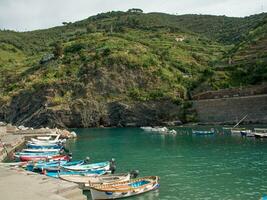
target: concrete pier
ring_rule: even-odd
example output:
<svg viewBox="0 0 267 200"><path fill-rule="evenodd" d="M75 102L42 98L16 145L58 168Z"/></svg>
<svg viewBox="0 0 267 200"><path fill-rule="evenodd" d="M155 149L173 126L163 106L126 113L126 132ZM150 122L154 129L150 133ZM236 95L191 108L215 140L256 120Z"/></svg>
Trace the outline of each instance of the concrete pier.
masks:
<svg viewBox="0 0 267 200"><path fill-rule="evenodd" d="M16 148L22 145L25 141L25 137L45 135L51 133L49 130L45 129L21 131L18 131L16 127L10 126L0 126L0 199L7 200L85 200L87 199L85 195L83 195L82 191L77 184L68 182L62 180L51 178L46 176L31 172L26 171L21 168L11 167L5 163L1 163L6 157L6 156Z"/></svg>
<svg viewBox="0 0 267 200"><path fill-rule="evenodd" d="M86 196L83 195L77 184L72 183L52 178L42 175L26 171L22 169L16 168L10 168L6 166L0 165L0 199L7 200L16 200L14 199L21 200L86 200Z"/></svg>

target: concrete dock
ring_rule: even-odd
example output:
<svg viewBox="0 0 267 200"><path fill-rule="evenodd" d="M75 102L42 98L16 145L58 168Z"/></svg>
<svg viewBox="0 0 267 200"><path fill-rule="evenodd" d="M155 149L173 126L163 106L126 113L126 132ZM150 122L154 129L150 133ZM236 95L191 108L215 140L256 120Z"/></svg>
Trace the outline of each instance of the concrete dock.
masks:
<svg viewBox="0 0 267 200"><path fill-rule="evenodd" d="M6 166L0 165L0 199L7 200L16 200L14 199L21 200L86 200L86 196L83 195L77 184L72 183L52 178L42 175L26 171L22 169L16 168L10 168Z"/></svg>
<svg viewBox="0 0 267 200"><path fill-rule="evenodd" d="M10 126L0 126L0 199L7 200L86 200L87 198L77 184L68 182L61 180L49 177L35 173L26 171L21 168L11 167L6 163L1 163L1 161L5 159L7 155L11 152L16 148L22 145L25 141L25 137L45 135L50 133L49 130L45 129L22 131L18 131L16 127Z"/></svg>

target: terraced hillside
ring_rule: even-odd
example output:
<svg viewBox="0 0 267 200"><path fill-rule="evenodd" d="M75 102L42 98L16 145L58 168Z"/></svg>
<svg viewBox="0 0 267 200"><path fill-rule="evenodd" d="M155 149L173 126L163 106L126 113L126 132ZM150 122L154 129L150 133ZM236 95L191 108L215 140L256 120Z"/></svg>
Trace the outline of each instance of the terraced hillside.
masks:
<svg viewBox="0 0 267 200"><path fill-rule="evenodd" d="M19 33L11 31L0 31L0 99L1 103L0 114L0 119L30 126L57 126L80 127L103 126L121 126L159 124L174 124L194 120L194 114L186 114L185 110L188 106L186 102L192 92L213 89L225 88L241 84L253 84L266 81L266 74L254 72L260 61L260 71L266 67L265 53L258 53L265 50L264 41L266 42L266 14L262 14L244 18L230 18L223 16L189 15L176 16L159 13L110 12L97 15L81 21L50 29ZM257 81L246 81L239 74L239 67L247 71L246 79L250 79L250 70L258 77ZM255 51L259 55L255 58Z"/></svg>

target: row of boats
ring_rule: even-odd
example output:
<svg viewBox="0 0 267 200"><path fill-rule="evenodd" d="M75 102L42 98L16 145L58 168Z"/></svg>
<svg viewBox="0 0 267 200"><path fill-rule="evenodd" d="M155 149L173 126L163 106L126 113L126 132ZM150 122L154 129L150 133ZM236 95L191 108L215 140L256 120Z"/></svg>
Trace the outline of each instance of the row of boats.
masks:
<svg viewBox="0 0 267 200"><path fill-rule="evenodd" d="M96 163L91 163L89 157L83 160L73 161L70 153L64 147L65 140L60 139L60 135L49 135L51 136L32 138L26 144L27 148L23 149L19 152L15 152L14 155L15 159L20 162L11 165L20 166L30 171L40 173L54 178L58 178L67 181L76 183L82 186L83 190L90 190L91 192L92 199L114 199L128 197L144 193L159 188L159 176L153 176L138 178L137 177L139 173L137 169L129 173L115 174L116 166L114 158L109 161L98 162Z"/></svg>
<svg viewBox="0 0 267 200"><path fill-rule="evenodd" d="M232 128L231 130L231 134L236 135L238 135L248 137L263 138L267 138L267 129L265 128L254 128L253 130L244 128Z"/></svg>
<svg viewBox="0 0 267 200"><path fill-rule="evenodd" d="M170 130L166 127L141 127L141 129L148 132L152 132L164 134L176 135L177 133L174 129Z"/></svg>

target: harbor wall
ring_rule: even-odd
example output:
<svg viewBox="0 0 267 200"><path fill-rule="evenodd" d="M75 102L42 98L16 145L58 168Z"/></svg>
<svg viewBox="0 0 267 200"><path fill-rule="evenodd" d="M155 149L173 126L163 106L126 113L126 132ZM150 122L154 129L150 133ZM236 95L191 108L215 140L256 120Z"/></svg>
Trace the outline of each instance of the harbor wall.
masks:
<svg viewBox="0 0 267 200"><path fill-rule="evenodd" d="M236 97L226 98L214 99L192 100L192 106L197 114L197 119L199 123L208 124L224 124L226 123L233 124L244 117L246 115L248 115L244 122L245 123L256 123L267 124L267 94L250 96L240 97Z"/></svg>

